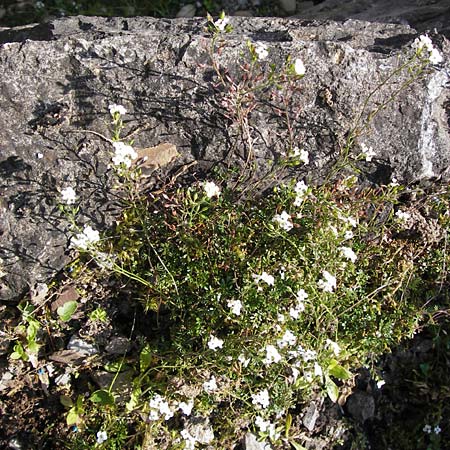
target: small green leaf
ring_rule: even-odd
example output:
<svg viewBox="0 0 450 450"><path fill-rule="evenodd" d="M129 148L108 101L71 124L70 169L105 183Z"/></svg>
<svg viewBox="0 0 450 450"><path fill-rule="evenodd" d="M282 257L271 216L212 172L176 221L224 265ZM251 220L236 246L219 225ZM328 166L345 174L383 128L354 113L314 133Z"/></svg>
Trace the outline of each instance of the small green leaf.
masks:
<svg viewBox="0 0 450 450"><path fill-rule="evenodd" d="M140 372L142 373L150 367L152 357L151 350L149 345L146 345L142 350L140 354Z"/></svg>
<svg viewBox="0 0 450 450"><path fill-rule="evenodd" d="M332 381L330 377L326 376L325 379L326 379L325 384L327 393L330 399L334 402L338 401L339 394L339 390L337 385Z"/></svg>
<svg viewBox="0 0 450 450"><path fill-rule="evenodd" d="M61 395L59 399L61 404L66 407L69 408L70 408L73 406L73 402L71 398L69 396L65 395Z"/></svg>
<svg viewBox="0 0 450 450"><path fill-rule="evenodd" d="M79 424L82 420L75 407L72 407L69 411L66 418L66 422L70 427L70 425Z"/></svg>
<svg viewBox="0 0 450 450"><path fill-rule="evenodd" d="M57 313L61 320L65 322L69 321L77 309L78 305L76 301L69 301L64 304L57 309Z"/></svg>
<svg viewBox="0 0 450 450"><path fill-rule="evenodd" d="M112 394L105 390L97 390L91 395L90 399L93 403L97 403L101 405L113 405L115 402L114 397Z"/></svg>
<svg viewBox="0 0 450 450"><path fill-rule="evenodd" d="M109 363L105 364L104 369L108 372L113 373L122 372L130 369L130 366L127 365L122 363L122 361L116 361Z"/></svg>
<svg viewBox="0 0 450 450"><path fill-rule="evenodd" d="M289 432L292 425L292 415L288 413L286 417L285 432L285 436L287 437L289 436Z"/></svg>
<svg viewBox="0 0 450 450"><path fill-rule="evenodd" d="M328 366L327 371L329 374L339 379L347 379L351 378L352 374L346 369L342 366L341 366L337 363L338 362L333 360L333 362Z"/></svg>

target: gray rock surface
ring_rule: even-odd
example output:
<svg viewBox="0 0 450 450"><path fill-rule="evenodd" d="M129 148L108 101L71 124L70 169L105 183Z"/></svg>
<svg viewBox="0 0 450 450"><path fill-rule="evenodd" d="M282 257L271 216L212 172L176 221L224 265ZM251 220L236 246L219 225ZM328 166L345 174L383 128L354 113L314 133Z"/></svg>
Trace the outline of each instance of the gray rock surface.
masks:
<svg viewBox="0 0 450 450"><path fill-rule="evenodd" d="M101 230L113 222L120 208L111 178L111 144L86 130L110 136L108 104L122 104L127 110L123 135L133 137L136 147L143 148L166 142L176 145L181 157L167 171L197 160L194 176L199 178L213 166L242 169L248 156L222 104L227 94L217 85L208 54L211 41L203 19L158 20L149 18L116 18L72 17L47 24L0 30L0 181L0 257L2 261L0 299L16 300L38 282L45 282L73 257L67 248L70 236L68 224L58 209L59 191L68 185L74 186L80 197L79 221ZM370 23L350 20L343 23L232 17L234 31L224 37L226 45L219 58L220 66L228 68L230 76L239 77L237 61L246 50L246 39L267 43L270 60L279 67L288 55L304 60L307 72L299 90L291 96L292 130L300 146L310 151L310 164L295 170L291 175L309 182L320 179L335 159L370 92L392 72L417 35L413 29L403 25ZM411 181L438 176L449 179L449 42L439 34L432 39L446 59L444 65L423 80L413 83L379 113L359 140L376 151L376 159L362 168L373 181L388 183L393 175L400 181ZM256 167L254 177L264 174L277 155L286 150L287 136L286 125L265 98L265 103L254 111L250 119ZM394 78L371 98L362 116L384 101L404 83L406 74ZM166 172L158 170L154 183L163 181Z"/></svg>
<svg viewBox="0 0 450 450"><path fill-rule="evenodd" d="M347 400L346 407L350 415L358 422L363 423L370 418L374 417L375 413L375 401L372 395L366 392L360 391L355 391Z"/></svg>
<svg viewBox="0 0 450 450"><path fill-rule="evenodd" d="M450 38L450 3L446 0L329 0L325 0L316 4L310 1L299 1L296 18L312 20L333 20L338 21L352 19L375 22L390 23L397 23L409 25L421 32L435 29Z"/></svg>

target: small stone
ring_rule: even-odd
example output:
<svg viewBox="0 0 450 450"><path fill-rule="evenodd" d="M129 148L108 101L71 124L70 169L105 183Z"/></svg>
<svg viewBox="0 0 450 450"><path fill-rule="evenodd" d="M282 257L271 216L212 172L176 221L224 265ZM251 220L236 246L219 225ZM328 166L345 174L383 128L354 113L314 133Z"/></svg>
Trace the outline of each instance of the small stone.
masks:
<svg viewBox="0 0 450 450"><path fill-rule="evenodd" d="M290 14L294 14L296 11L296 0L279 0L280 5L283 10L287 13Z"/></svg>
<svg viewBox="0 0 450 450"><path fill-rule="evenodd" d="M303 425L311 432L314 430L315 424L317 420L319 417L319 411L315 403L313 401L308 407L302 419Z"/></svg>
<svg viewBox="0 0 450 450"><path fill-rule="evenodd" d="M129 347L129 341L127 338L120 336L116 336L111 339L110 343L106 345L105 349L108 354L114 355L125 354L127 351Z"/></svg>
<svg viewBox="0 0 450 450"><path fill-rule="evenodd" d="M361 423L363 423L370 418L374 417L375 413L375 402L373 397L369 394L365 392L361 391L357 391L349 397L346 404L348 413L356 420Z"/></svg>
<svg viewBox="0 0 450 450"><path fill-rule="evenodd" d="M190 18L195 16L196 14L196 6L193 4L188 4L181 7L181 8L178 13L177 12L176 18Z"/></svg>
<svg viewBox="0 0 450 450"><path fill-rule="evenodd" d="M185 424L185 428L194 439L201 444L207 444L211 443L214 439L214 432L212 427L209 422L209 418L202 417L198 416L191 416Z"/></svg>
<svg viewBox="0 0 450 450"><path fill-rule="evenodd" d="M261 442L258 441L257 437L253 434L249 432L245 435L244 440L244 446L245 450L265 450L266 446L267 443L263 441Z"/></svg>
<svg viewBox="0 0 450 450"><path fill-rule="evenodd" d="M74 335L70 338L68 345L67 344L67 349L70 350L74 351L82 355L89 356L91 356L97 354L98 352L97 348L92 344L89 343Z"/></svg>

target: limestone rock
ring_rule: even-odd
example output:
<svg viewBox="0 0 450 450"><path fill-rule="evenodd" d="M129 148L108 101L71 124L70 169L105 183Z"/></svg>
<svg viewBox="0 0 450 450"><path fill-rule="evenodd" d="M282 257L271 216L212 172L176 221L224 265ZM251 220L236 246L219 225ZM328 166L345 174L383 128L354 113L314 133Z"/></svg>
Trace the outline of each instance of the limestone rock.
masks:
<svg viewBox="0 0 450 450"><path fill-rule="evenodd" d="M74 257L69 248L70 225L58 208L62 189L71 186L76 190L80 208L78 223L102 230L112 224L120 209L111 166L111 143L100 136L111 137L109 107L113 103L125 106L123 140L134 140L136 148L148 148L168 141L177 148L181 158L159 170L154 182L195 161L192 171L205 174L215 163L244 170L247 156L229 119L230 112L223 108L227 93L218 87L208 54L211 43L204 19L101 18L80 16L56 20L50 23L0 30L0 108L0 255L3 275L0 280L0 300L16 300L37 283L44 283ZM288 55L304 60L306 72L299 89L290 95L293 132L299 143L310 155L310 165L293 169L292 176L310 182L319 181L336 158L368 96L395 69L418 34L409 26L348 20L344 22L306 22L273 18L247 18L233 17L229 19L234 31L224 36L224 47L218 59L220 66L228 69L230 76L239 78L238 61L245 52L247 39L267 44L270 62L281 68ZM400 181L409 182L437 176L449 180L449 70L450 44L442 35L433 35L433 42L446 59L440 68L412 84L381 110L358 140L376 151L376 159L361 168L372 181L386 183L394 176ZM253 112L251 118L253 148L256 166L254 177L267 173L268 165L286 148L288 137L285 121L267 103ZM406 73L392 79L370 99L363 116L388 99L405 81Z"/></svg>

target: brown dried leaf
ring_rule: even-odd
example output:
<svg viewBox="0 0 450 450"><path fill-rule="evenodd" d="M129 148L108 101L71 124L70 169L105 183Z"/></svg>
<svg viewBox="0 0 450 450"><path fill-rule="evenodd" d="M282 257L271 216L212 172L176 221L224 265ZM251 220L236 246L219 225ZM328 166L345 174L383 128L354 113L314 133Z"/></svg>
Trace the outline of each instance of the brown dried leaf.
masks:
<svg viewBox="0 0 450 450"><path fill-rule="evenodd" d="M140 167L144 175L152 172L157 169L165 166L172 162L175 159L180 156L175 145L170 143L163 143L153 147L149 147L141 149L137 149L138 157L136 160L137 165Z"/></svg>
<svg viewBox="0 0 450 450"><path fill-rule="evenodd" d="M76 351L72 350L60 350L62 351L57 351L50 355L49 358L50 360L58 363L67 364L81 364L86 357L86 356Z"/></svg>
<svg viewBox="0 0 450 450"><path fill-rule="evenodd" d="M51 307L52 312L56 312L58 308L62 306L66 303L70 301L75 301L77 300L81 297L73 285L68 285L63 288L63 289L58 295L55 301L52 302Z"/></svg>

